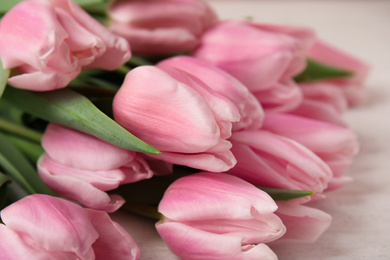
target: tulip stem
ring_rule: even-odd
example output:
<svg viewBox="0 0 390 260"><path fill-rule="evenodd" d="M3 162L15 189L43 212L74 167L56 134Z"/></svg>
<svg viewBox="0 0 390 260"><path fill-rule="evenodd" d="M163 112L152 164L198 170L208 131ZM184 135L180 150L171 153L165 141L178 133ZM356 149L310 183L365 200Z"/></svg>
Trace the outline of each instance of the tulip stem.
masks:
<svg viewBox="0 0 390 260"><path fill-rule="evenodd" d="M0 118L0 129L6 132L8 132L28 139L35 142L39 143L41 142L42 134L39 132L25 127L21 125L16 124Z"/></svg>
<svg viewBox="0 0 390 260"><path fill-rule="evenodd" d="M162 214L158 212L157 207L152 205L145 204L131 203L126 203L121 207L126 211L132 213L152 219L157 220L163 219L162 218Z"/></svg>

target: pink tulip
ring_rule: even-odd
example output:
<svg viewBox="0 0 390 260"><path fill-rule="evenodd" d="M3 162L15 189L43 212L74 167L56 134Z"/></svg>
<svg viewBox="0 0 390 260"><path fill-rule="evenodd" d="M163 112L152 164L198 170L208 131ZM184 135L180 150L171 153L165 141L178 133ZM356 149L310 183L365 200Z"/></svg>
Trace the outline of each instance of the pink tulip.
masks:
<svg viewBox="0 0 390 260"><path fill-rule="evenodd" d="M303 94L303 98L310 101L320 103L324 103L325 106L330 106L336 112L340 114L346 111L348 104L343 92L340 88L333 84L326 82L318 81L320 82L314 82L299 84L299 86Z"/></svg>
<svg viewBox="0 0 390 260"><path fill-rule="evenodd" d="M343 78L345 79L329 80L324 81L336 86L342 90L350 106L356 105L364 101L365 97L363 86L363 83L365 80L369 71L369 66L358 59L318 39L313 46L308 50L306 51L306 55L310 58L328 65L340 68L349 71L353 73L353 77Z"/></svg>
<svg viewBox="0 0 390 260"><path fill-rule="evenodd" d="M308 98L304 98L299 106L287 112L291 114L296 115L310 119L312 119L329 123L345 127L347 127L347 125L341 114L333 103L330 103L319 100Z"/></svg>
<svg viewBox="0 0 390 260"><path fill-rule="evenodd" d="M256 99L243 84L229 74L218 68L206 62L187 56L177 56L164 60L156 65L157 67L169 73L173 71L172 68L185 72L201 80L210 88L217 93L226 97L234 103L238 109L241 116L240 122L234 122L232 128L233 131L237 131L245 129L260 129L264 115L264 113L260 104Z"/></svg>
<svg viewBox="0 0 390 260"><path fill-rule="evenodd" d="M331 223L332 217L328 214L320 210L306 206L291 203L282 201L277 201L278 209L275 214L280 217L286 227L286 233L279 239L272 242L272 245L276 244L297 243L314 243L329 227Z"/></svg>
<svg viewBox="0 0 390 260"><path fill-rule="evenodd" d="M0 57L5 69L15 69L16 74L8 79L9 84L15 87L37 91L47 91L64 87L79 74L82 68L98 68L112 70L120 66L130 58L130 49L128 43L123 39L113 34L91 17L71 0L30 0L21 2L4 15L0 24Z"/></svg>
<svg viewBox="0 0 390 260"><path fill-rule="evenodd" d="M107 257L114 259L140 259L140 250L130 235L118 224L112 221L107 213L90 209L85 209L78 205L60 198L52 197L46 195L36 194L25 197L1 210L1 218L5 225L0 225L0 258L5 260L18 259L107 259Z"/></svg>
<svg viewBox="0 0 390 260"><path fill-rule="evenodd" d="M326 162L333 172L333 178L329 184L334 188L350 182L351 178L346 176L342 176L352 161L353 156L357 154L358 148L357 136L352 131L347 128L328 123L287 114L276 114L272 115L267 115L265 119L263 129L291 139L303 145L312 151L325 162Z"/></svg>
<svg viewBox="0 0 390 260"><path fill-rule="evenodd" d="M162 153L153 157L175 164L179 164L210 171L224 171L234 166L235 162L234 157L230 151L231 145L226 139L231 135L232 122L237 122L240 118L237 107L228 99L212 90L205 84L198 79L182 71L175 71L175 77L153 66L140 66L128 73L123 84L114 98L113 109L115 120L126 129L141 139L157 148ZM175 79L181 77L181 81Z"/></svg>
<svg viewBox="0 0 390 260"><path fill-rule="evenodd" d="M109 23L109 29L127 39L131 45L133 52L141 54L166 54L190 50L194 48L198 42L199 35L208 27L217 21L217 17L213 10L203 1L193 0L114 0L111 4L108 10L108 14L111 20Z"/></svg>
<svg viewBox="0 0 390 260"><path fill-rule="evenodd" d="M295 141L287 138L264 130L258 131L243 131L234 133L230 139L233 145L232 151L237 160L236 166L227 172L239 177L255 185L284 189L303 190L313 191L316 196L324 191L332 177L332 172L326 163L307 148ZM311 199L306 197L299 200L302 201Z"/></svg>
<svg viewBox="0 0 390 260"><path fill-rule="evenodd" d="M152 177L153 173L143 158L138 154L134 152L125 150L105 142L97 138L75 130L54 124L49 124L45 132L42 140L42 144L46 152L38 162L38 171L41 178L50 188L60 195L67 198L78 202L91 208L112 212L122 206L125 201L121 196L113 194L109 196L105 191L113 190L122 184L134 182Z"/></svg>
<svg viewBox="0 0 390 260"><path fill-rule="evenodd" d="M270 88L265 90L253 91L253 94L256 98L261 104L264 109L267 113L283 112L287 112L296 109L301 103L303 99L303 94L301 89L292 79L283 83L277 83Z"/></svg>
<svg viewBox="0 0 390 260"><path fill-rule="evenodd" d="M156 224L157 231L167 244L171 251L180 257L187 260L200 259L223 259L277 259L276 255L264 244L279 238L285 233L285 226L274 213L277 207L274 201L264 192L239 178L222 173L211 173L203 172L181 178L174 182L166 191L159 205L159 211L163 214L164 218Z"/></svg>
<svg viewBox="0 0 390 260"><path fill-rule="evenodd" d="M238 79L253 92L268 89L279 82L282 83L286 80L299 73L305 68L306 64L303 54L303 51L307 46L314 34L309 30L299 29L294 30L292 27L274 27L243 21L225 21L217 24L205 31L198 46L193 53L195 57L209 62L226 71Z"/></svg>
<svg viewBox="0 0 390 260"><path fill-rule="evenodd" d="M267 112L283 112L291 110L298 106L302 100L302 92L292 79L292 77L300 73L306 67L306 63L303 53L305 49L309 47L314 39L314 33L310 30L304 28L263 24L244 21L227 21L221 22L207 30L202 36L200 45L194 50L193 55L197 58L207 61L216 66L226 71L241 81L258 99Z"/></svg>

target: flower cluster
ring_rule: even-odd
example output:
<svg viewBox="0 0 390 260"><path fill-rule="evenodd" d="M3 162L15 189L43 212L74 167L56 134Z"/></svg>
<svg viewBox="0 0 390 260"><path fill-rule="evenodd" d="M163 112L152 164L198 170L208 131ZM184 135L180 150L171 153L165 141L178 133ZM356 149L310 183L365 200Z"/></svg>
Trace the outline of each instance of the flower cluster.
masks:
<svg viewBox="0 0 390 260"><path fill-rule="evenodd" d="M357 136L348 127L342 116L345 110L364 101L363 84L369 68L364 63L326 43L310 29L296 26L267 24L244 20L222 20L207 3L199 0L112 0L105 2L102 9L69 0L24 0L6 12L0 21L0 149L0 191L1 197L0 254L1 259L114 259L139 259L141 253L135 241L119 224L111 220L109 214L122 207L140 213L139 205L153 207L157 220L156 229L171 251L182 259L278 259L268 245L280 243L312 243L329 227L332 216L305 203L324 198L327 192L340 188L352 180L345 174L358 150ZM131 193L142 183L142 194ZM152 198L145 203L144 193Z"/></svg>

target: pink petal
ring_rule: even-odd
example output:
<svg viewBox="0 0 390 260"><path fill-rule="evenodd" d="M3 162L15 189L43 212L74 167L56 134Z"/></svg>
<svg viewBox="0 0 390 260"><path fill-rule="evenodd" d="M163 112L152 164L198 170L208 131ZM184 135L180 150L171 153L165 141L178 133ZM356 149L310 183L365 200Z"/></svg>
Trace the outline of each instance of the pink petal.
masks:
<svg viewBox="0 0 390 260"><path fill-rule="evenodd" d="M2 219L6 226L18 233L30 236L35 243L37 247L50 251L58 251L73 252L81 258L86 257L91 257L91 246L98 237L96 232L90 221L90 218L83 208L78 205L62 199L39 194L36 194L25 197L17 202L7 207L1 211Z"/></svg>
<svg viewBox="0 0 390 260"><path fill-rule="evenodd" d="M91 209L85 209L89 214L91 218L91 221L96 230L99 234L99 237L92 246L96 256L97 260L101 259L102 260L110 259L121 260L129 259L134 260L140 259L140 249L134 241L132 237L117 223L111 220L109 216L106 212L99 211Z"/></svg>
<svg viewBox="0 0 390 260"><path fill-rule="evenodd" d="M278 209L275 213L280 217L287 229L286 234L280 239L272 242L276 244L285 243L313 243L327 230L331 223L332 217L326 213L320 210L301 205L294 204L285 202L278 202Z"/></svg>
<svg viewBox="0 0 390 260"><path fill-rule="evenodd" d="M252 219L255 211L264 214L271 213L276 210L276 205L269 195L252 185L236 177L221 173L197 173L180 179L176 181L169 187L159 205L159 211L168 218L177 221L211 219L224 219L227 215L229 219ZM189 201L198 202L197 206L193 203L189 203Z"/></svg>
<svg viewBox="0 0 390 260"><path fill-rule="evenodd" d="M102 190L109 190L118 187L120 182L124 177L117 180L110 178L106 178L107 182L97 183L98 176L93 175L96 173L91 174L90 178L94 181L89 182L83 179L84 176L80 176L80 174L85 174L85 172L78 171L79 175L74 169L69 170L61 165L56 165L53 161L47 166L43 164L46 158L41 158L38 164L38 172L43 182L60 195L67 198L81 203L89 207L106 211L111 212L115 211L122 206L125 202L123 198L117 195L109 195ZM72 177L72 172L76 174ZM56 174L51 173L52 170ZM100 181L104 180L103 177Z"/></svg>
<svg viewBox="0 0 390 260"><path fill-rule="evenodd" d="M135 152L128 151L108 143L90 135L62 126L51 123L46 129L42 140L42 144L45 150L52 158L61 163L70 167L89 170L102 170L100 171L116 169L134 160Z"/></svg>
<svg viewBox="0 0 390 260"><path fill-rule="evenodd" d="M139 138L151 144L161 151L183 152L194 153L203 152L215 145L219 142L220 131L213 114L209 107L202 97L194 90L186 85L175 80L163 71L151 66L143 66L135 69L128 73L124 83L115 97L113 105L114 115L116 121Z"/></svg>
<svg viewBox="0 0 390 260"><path fill-rule="evenodd" d="M243 247L241 243L243 238L239 236L214 234L193 228L181 223L175 222L166 222L161 224L157 223L156 227L158 232L167 244L170 250L183 259L193 260L210 259L210 260L227 259L237 260L242 259L269 259L276 260L277 258L275 254L266 246L262 244L255 246L245 246Z"/></svg>

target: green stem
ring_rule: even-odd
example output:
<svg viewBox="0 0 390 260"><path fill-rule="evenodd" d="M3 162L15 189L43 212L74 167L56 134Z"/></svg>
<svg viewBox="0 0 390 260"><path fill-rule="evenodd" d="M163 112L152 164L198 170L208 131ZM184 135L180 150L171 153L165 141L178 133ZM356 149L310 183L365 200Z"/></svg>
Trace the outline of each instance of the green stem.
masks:
<svg viewBox="0 0 390 260"><path fill-rule="evenodd" d="M117 71L117 72L123 75L126 75L130 70L131 72L131 68L125 65L122 66L115 70Z"/></svg>
<svg viewBox="0 0 390 260"><path fill-rule="evenodd" d="M32 141L40 143L42 137L41 133L25 127L5 120L1 118L0 119L0 129L7 132L26 138Z"/></svg>
<svg viewBox="0 0 390 260"><path fill-rule="evenodd" d="M153 65L153 63L142 57L134 55L133 54L130 60L129 59L129 64L136 66L149 65Z"/></svg>

